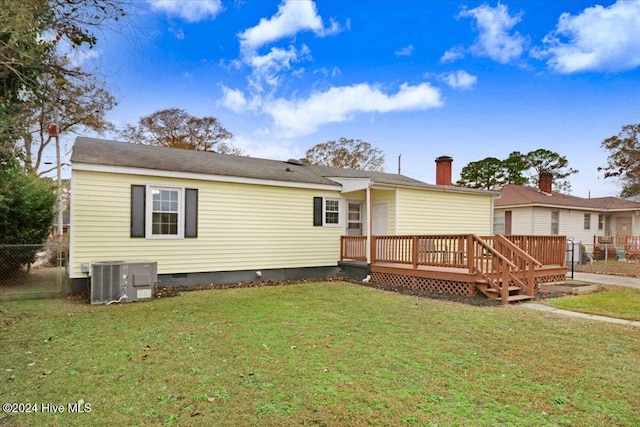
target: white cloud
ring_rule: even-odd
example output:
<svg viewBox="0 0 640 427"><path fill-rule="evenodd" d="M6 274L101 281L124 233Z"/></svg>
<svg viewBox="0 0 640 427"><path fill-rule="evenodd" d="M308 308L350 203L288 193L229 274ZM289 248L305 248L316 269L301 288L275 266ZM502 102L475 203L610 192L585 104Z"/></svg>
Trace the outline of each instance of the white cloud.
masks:
<svg viewBox="0 0 640 427"><path fill-rule="evenodd" d="M474 43L469 49L472 54L478 56L485 56L503 64L508 63L521 56L528 40L517 32L512 32L513 27L521 20L521 14L511 16L506 5L499 4L494 8L486 4L473 9L463 9L457 17L467 17L475 19L478 36ZM453 59L458 59L461 52L460 48L454 48L444 55L440 62L449 62Z"/></svg>
<svg viewBox="0 0 640 427"><path fill-rule="evenodd" d="M466 54L466 49L462 46L458 46L451 48L444 53L440 60L440 63L449 63L457 61L458 59L462 59Z"/></svg>
<svg viewBox="0 0 640 427"><path fill-rule="evenodd" d="M555 31L547 35L543 41L546 47L534 53L539 57L550 57L547 63L550 68L561 73L571 73L585 71L600 71L615 72L629 70L640 66L640 1L630 1L621 0L606 8L599 5L584 9L582 13L575 16L565 13L560 16Z"/></svg>
<svg viewBox="0 0 640 427"><path fill-rule="evenodd" d="M170 32L175 35L175 37L179 40L184 40L185 38L185 34L182 28L171 28L170 26L169 31Z"/></svg>
<svg viewBox="0 0 640 427"><path fill-rule="evenodd" d="M201 0L195 1L173 0L147 0L153 10L158 11L162 11L170 15L176 15L182 18L188 22L197 22L214 18L225 9L222 6L221 0Z"/></svg>
<svg viewBox="0 0 640 427"><path fill-rule="evenodd" d="M319 36L324 36L334 34L340 31L340 27L337 22L330 20L330 27L325 28L321 17L318 15L315 2L307 0L284 0L279 6L275 15L268 19L262 18L256 26L247 29L239 34L241 49L245 54L250 54L263 46L274 42L286 37L293 36L299 32L304 31L312 31Z"/></svg>
<svg viewBox="0 0 640 427"><path fill-rule="evenodd" d="M477 82L477 76L472 75L463 70L459 70L459 71L441 74L437 77L442 81L443 81L452 88L455 89L468 90L472 88Z"/></svg>
<svg viewBox="0 0 640 427"><path fill-rule="evenodd" d="M323 67L313 71L313 74L320 74L324 76L325 77L330 77L328 76L335 77L340 76L342 73L339 67L333 67L330 71L327 67Z"/></svg>
<svg viewBox="0 0 640 427"><path fill-rule="evenodd" d="M333 87L324 92L316 92L306 99L292 101L279 99L264 105L262 110L272 117L277 127L283 130L286 135L292 137L313 133L322 124L342 122L350 120L358 113L369 113L374 112L385 113L395 111L422 110L441 106L443 102L439 90L427 83L411 86L405 83L401 85L398 92L394 94L386 94L378 88L365 83L361 83L353 86Z"/></svg>
<svg viewBox="0 0 640 427"><path fill-rule="evenodd" d="M407 46L406 46L395 51L395 55L398 56L411 56L413 52L414 48L415 47L411 44Z"/></svg>
<svg viewBox="0 0 640 427"><path fill-rule="evenodd" d="M271 86L277 86L280 81L280 73L285 70L292 70L292 64L305 60L311 59L310 52L307 46L303 45L299 51L295 46L291 46L287 49L275 48L271 48L270 52L264 55L256 55L246 58L247 63L253 68L254 86L261 86L260 82L264 81Z"/></svg>
<svg viewBox="0 0 640 427"><path fill-rule="evenodd" d="M82 67L89 61L101 57L103 53L100 49L92 49L77 48L69 50L64 56L69 60L69 64L73 67Z"/></svg>
<svg viewBox="0 0 640 427"><path fill-rule="evenodd" d="M96 48L90 49L86 47L77 47L73 45L65 38L60 38L56 44L56 51L58 55L66 59L68 65L74 68L83 68L87 62L102 57L103 51ZM47 40L53 41L56 36L52 33L46 33L43 37Z"/></svg>
<svg viewBox="0 0 640 427"><path fill-rule="evenodd" d="M222 100L220 101L222 105L234 112L239 113L245 111L247 107L247 101L242 91L229 88L225 86L222 86L223 96Z"/></svg>
<svg viewBox="0 0 640 427"><path fill-rule="evenodd" d="M291 77L299 77L305 73L304 68L294 69L294 64L312 59L309 49L305 44L298 48L292 43L288 48L272 47L268 53L262 55L257 52L260 48L278 41L286 37L292 37L303 31L311 31L321 37L335 34L341 30L340 26L335 20L330 19L328 28L324 24L322 18L318 15L315 3L309 0L283 0L280 4L276 13L271 18L262 18L256 26L247 29L238 35L240 43L241 57L238 63L244 63L251 68L252 72L248 79L250 87L257 93L266 92L265 84L274 89L280 85L284 74Z"/></svg>

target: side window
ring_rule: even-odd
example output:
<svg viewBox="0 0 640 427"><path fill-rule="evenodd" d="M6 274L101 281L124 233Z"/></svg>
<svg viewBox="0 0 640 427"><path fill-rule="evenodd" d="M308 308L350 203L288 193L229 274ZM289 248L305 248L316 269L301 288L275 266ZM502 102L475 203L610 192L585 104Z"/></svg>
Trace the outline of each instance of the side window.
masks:
<svg viewBox="0 0 640 427"><path fill-rule="evenodd" d="M340 199L325 199L324 210L324 225L339 225L340 221Z"/></svg>
<svg viewBox="0 0 640 427"><path fill-rule="evenodd" d="M558 235L559 233L559 211L552 211L551 214L551 234L554 235Z"/></svg>
<svg viewBox="0 0 640 427"><path fill-rule="evenodd" d="M591 227L591 214L587 213L585 213L584 216L584 228L585 230L589 230Z"/></svg>
<svg viewBox="0 0 640 427"><path fill-rule="evenodd" d="M193 238L197 237L198 189L185 189L181 187L131 185L131 237L160 239Z"/></svg>
<svg viewBox="0 0 640 427"><path fill-rule="evenodd" d="M341 215L342 217L341 208L342 204L340 198L333 198L313 197L313 226L339 226L342 224Z"/></svg>
<svg viewBox="0 0 640 427"><path fill-rule="evenodd" d="M184 219L182 193L181 189L173 188L148 187L148 204L147 223L149 227L147 231L147 237L182 237L182 226Z"/></svg>

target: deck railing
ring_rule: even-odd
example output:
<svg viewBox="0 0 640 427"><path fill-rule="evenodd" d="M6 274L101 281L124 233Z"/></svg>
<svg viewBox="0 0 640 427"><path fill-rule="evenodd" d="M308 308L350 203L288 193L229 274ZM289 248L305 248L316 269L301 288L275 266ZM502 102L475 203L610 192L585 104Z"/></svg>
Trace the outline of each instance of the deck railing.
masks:
<svg viewBox="0 0 640 427"><path fill-rule="evenodd" d="M611 239L609 245L623 245L633 247L640 248L640 236L619 236L605 236L610 239ZM601 236L594 236L593 241L594 246L604 246L605 243L601 243L599 240L604 238Z"/></svg>
<svg viewBox="0 0 640 427"><path fill-rule="evenodd" d="M465 260L467 249L466 243L467 235L403 235L399 236L372 236L372 262L410 264L415 268L419 266L433 266L466 268Z"/></svg>
<svg viewBox="0 0 640 427"><path fill-rule="evenodd" d="M615 254L618 249L623 250L626 256L636 258L640 255L640 236L607 236L609 243L602 242L603 237L594 236L593 250L594 254L599 250L601 254L605 249L608 249L609 253Z"/></svg>
<svg viewBox="0 0 640 427"><path fill-rule="evenodd" d="M461 235L425 235L373 236L372 253L372 262L381 262L449 267L467 268L466 260L468 252L466 241L469 235ZM524 251L531 257L543 265L565 265L566 236L540 236L504 235L506 239ZM366 261L366 254L367 236L341 236L340 260L349 260ZM496 236L482 236L483 240L493 247ZM509 250L503 244L502 246L509 256L513 256L513 249ZM640 249L640 237L637 245Z"/></svg>
<svg viewBox="0 0 640 427"><path fill-rule="evenodd" d="M522 235L502 235L507 239L536 260L543 265L565 265L566 249L566 236L546 235L548 236ZM497 236L483 236L482 238L491 244Z"/></svg>
<svg viewBox="0 0 640 427"><path fill-rule="evenodd" d="M344 260L367 261L366 250L367 236L341 236L341 248L340 259Z"/></svg>

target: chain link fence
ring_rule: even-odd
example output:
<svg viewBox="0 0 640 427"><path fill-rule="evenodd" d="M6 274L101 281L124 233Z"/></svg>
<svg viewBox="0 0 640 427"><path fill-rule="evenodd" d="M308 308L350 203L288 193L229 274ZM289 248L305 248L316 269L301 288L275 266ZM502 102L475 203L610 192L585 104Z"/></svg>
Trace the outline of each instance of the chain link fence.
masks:
<svg viewBox="0 0 640 427"><path fill-rule="evenodd" d="M67 292L68 282L68 241L63 239L49 241L45 244L35 245L0 245L0 298L18 298L24 296L44 297L59 296Z"/></svg>

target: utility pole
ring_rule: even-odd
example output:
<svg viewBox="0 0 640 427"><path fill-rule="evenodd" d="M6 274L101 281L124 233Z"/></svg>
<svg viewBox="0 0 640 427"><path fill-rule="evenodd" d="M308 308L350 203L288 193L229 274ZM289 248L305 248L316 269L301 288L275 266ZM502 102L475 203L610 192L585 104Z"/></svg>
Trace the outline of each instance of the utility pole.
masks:
<svg viewBox="0 0 640 427"><path fill-rule="evenodd" d="M55 138L56 152L57 178L57 208L58 212L57 219L57 235L60 240L63 236L63 216L64 206L63 206L61 170L61 163L60 144L57 113L54 108L53 119L53 123L49 123L48 130L49 136Z"/></svg>

